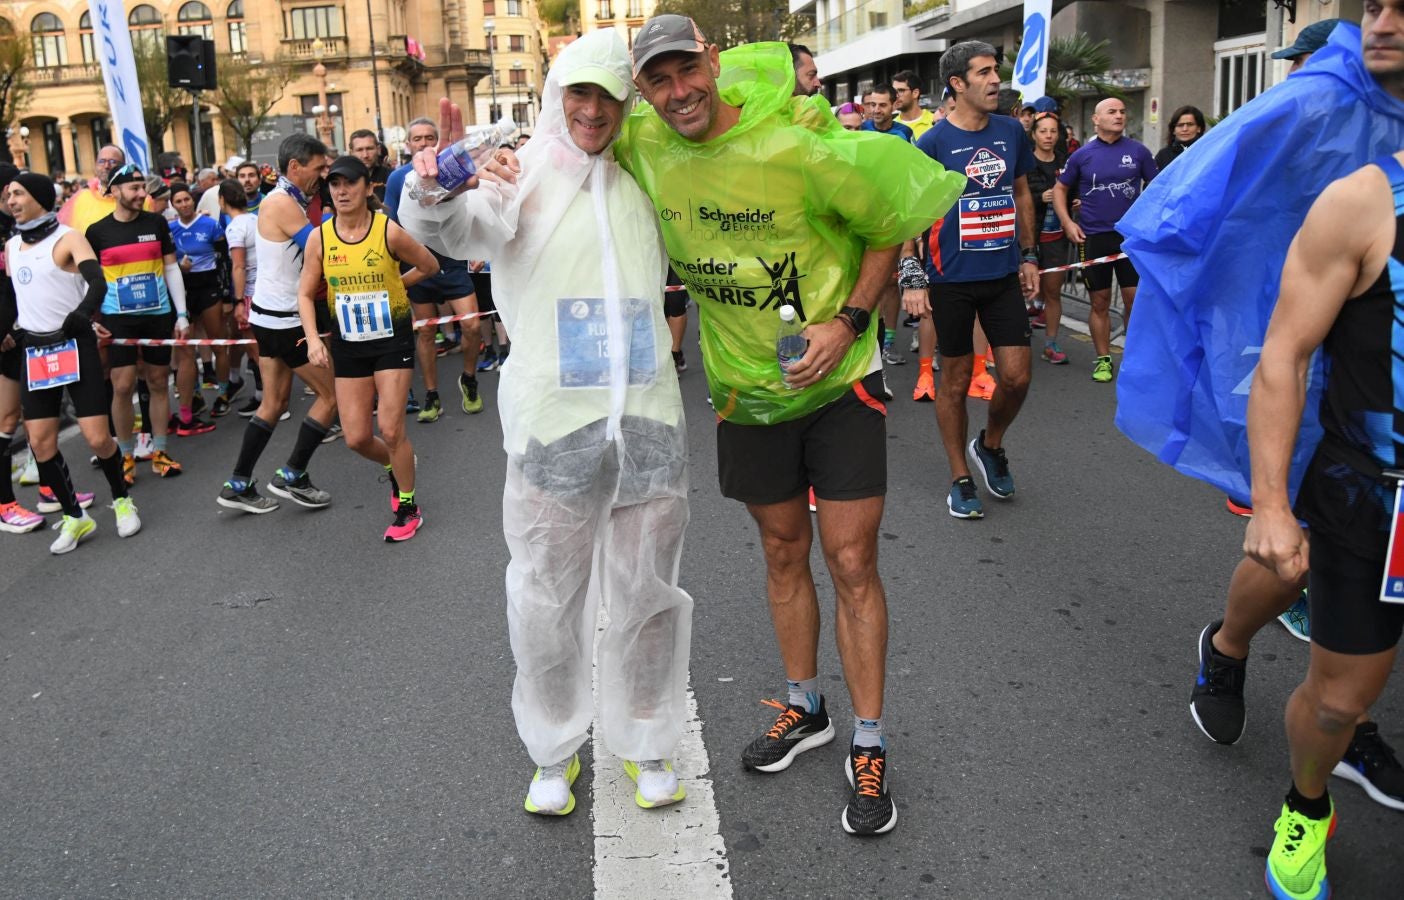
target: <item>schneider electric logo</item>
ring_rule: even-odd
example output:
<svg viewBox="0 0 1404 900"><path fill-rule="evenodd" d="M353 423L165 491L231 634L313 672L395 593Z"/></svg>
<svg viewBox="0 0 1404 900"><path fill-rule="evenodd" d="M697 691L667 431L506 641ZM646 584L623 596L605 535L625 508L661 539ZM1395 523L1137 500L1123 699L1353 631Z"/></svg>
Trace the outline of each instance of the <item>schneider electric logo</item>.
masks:
<svg viewBox="0 0 1404 900"><path fill-rule="evenodd" d="M746 208L738 210L720 208L715 206L700 205L689 209L687 226L693 234L703 240L721 239L733 242L763 242L773 240L778 234L777 213L776 209ZM667 209L660 214L664 222L678 222L683 216L674 210Z"/></svg>

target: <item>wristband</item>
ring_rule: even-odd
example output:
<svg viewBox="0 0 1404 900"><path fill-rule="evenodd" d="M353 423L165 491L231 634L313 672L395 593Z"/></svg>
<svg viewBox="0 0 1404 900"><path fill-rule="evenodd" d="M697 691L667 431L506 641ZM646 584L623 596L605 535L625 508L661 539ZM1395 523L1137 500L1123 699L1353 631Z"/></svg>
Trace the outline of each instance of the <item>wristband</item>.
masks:
<svg viewBox="0 0 1404 900"><path fill-rule="evenodd" d="M916 289L923 290L929 287L927 275L919 259L913 255L901 259L898 271L899 275L898 279L899 285L902 289Z"/></svg>
<svg viewBox="0 0 1404 900"><path fill-rule="evenodd" d="M1032 248L1027 248L1022 251L1022 262L1035 265L1036 267L1039 263L1039 257L1037 251Z"/></svg>

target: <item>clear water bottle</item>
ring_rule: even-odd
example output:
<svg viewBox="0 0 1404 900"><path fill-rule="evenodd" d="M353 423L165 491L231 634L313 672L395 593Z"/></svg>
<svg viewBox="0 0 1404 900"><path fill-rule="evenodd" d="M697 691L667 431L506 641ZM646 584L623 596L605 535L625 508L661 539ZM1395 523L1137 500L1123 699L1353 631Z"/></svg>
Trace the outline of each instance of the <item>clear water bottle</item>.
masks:
<svg viewBox="0 0 1404 900"><path fill-rule="evenodd" d="M420 180L411 190L411 197L426 207L439 202L474 176L482 163L517 130L517 125L510 119L504 119L494 124L470 127L463 138L438 154L438 173L434 181Z"/></svg>
<svg viewBox="0 0 1404 900"><path fill-rule="evenodd" d="M802 333L804 325L798 321L795 308L790 305L782 305L779 310L780 324L777 332L776 351L781 372L788 372L792 364L802 358L807 350L808 342Z"/></svg>

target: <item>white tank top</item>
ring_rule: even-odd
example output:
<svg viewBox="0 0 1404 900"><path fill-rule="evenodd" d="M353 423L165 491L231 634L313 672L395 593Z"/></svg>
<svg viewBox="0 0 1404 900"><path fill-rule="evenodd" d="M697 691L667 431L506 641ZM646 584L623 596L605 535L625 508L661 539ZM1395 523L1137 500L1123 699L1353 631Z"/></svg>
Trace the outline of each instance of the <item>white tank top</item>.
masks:
<svg viewBox="0 0 1404 900"><path fill-rule="evenodd" d="M297 304L298 284L301 276L303 261L303 249L292 239L277 241L266 239L258 231L255 219L256 249L258 271L249 318L250 323L265 328L283 330L301 327ZM276 189L266 197L264 201L278 195L288 196L284 190Z"/></svg>
<svg viewBox="0 0 1404 900"><path fill-rule="evenodd" d="M54 262L53 255L57 242L72 229L61 224L47 238L25 248L20 234L15 234L7 244L10 273L16 294L18 313L16 323L21 330L40 333L53 332L61 329L66 317L81 304L87 290L86 280L79 274L65 271Z"/></svg>

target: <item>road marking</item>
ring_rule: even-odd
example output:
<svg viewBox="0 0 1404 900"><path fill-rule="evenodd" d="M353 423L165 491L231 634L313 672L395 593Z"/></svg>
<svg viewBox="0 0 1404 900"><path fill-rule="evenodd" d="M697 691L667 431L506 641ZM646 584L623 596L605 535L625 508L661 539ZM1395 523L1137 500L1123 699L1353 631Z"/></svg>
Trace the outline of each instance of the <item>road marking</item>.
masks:
<svg viewBox="0 0 1404 900"><path fill-rule="evenodd" d="M596 900L642 899L651 897L686 898L692 900L730 900L732 892L725 846L719 830L719 819L695 697L689 685L687 693L687 720L672 764L688 794L680 804L653 810L640 809L633 801L635 787L618 760L607 751L597 726L592 732L593 765L594 879ZM594 670L595 697L599 691L598 664ZM603 627L601 622L596 631L596 655Z"/></svg>

